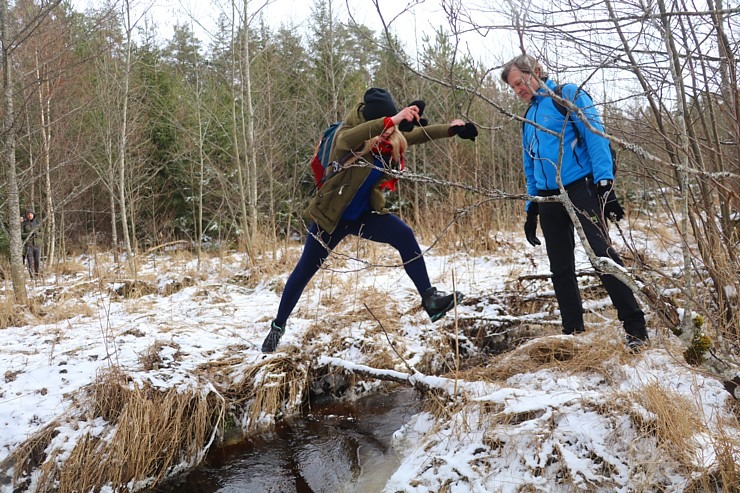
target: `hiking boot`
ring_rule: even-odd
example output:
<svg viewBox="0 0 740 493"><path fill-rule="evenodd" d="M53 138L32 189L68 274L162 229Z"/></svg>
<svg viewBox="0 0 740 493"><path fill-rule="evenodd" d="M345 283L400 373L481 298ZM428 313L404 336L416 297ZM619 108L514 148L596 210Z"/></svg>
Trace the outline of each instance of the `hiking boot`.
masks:
<svg viewBox="0 0 740 493"><path fill-rule="evenodd" d="M572 328L565 328L565 326L562 330L562 334L567 335L571 335L583 333L585 332L585 328L582 326L578 326L580 327Z"/></svg>
<svg viewBox="0 0 740 493"><path fill-rule="evenodd" d="M271 324L271 329L264 341L260 350L264 353L273 353L285 331L285 329L280 327L273 321Z"/></svg>
<svg viewBox="0 0 740 493"><path fill-rule="evenodd" d="M629 352L633 354L637 354L642 350L646 348L649 343L647 335L643 337L628 334L626 340L626 347Z"/></svg>
<svg viewBox="0 0 740 493"><path fill-rule="evenodd" d="M448 294L442 291L438 291L435 287L431 287L422 294L422 306L430 317L432 322L434 322L438 320L454 307L456 302L459 304L465 296L461 292L456 292L453 294Z"/></svg>

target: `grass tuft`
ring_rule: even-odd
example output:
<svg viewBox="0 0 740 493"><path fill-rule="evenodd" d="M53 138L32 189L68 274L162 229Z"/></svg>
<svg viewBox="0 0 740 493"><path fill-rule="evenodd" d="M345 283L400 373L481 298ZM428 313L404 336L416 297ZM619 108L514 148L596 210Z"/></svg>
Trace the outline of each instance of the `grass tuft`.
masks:
<svg viewBox="0 0 740 493"><path fill-rule="evenodd" d="M222 391L232 404L232 410L242 422L242 428L246 433L262 429L274 423L277 418L298 412L303 404L308 387L308 362L300 359L298 353L268 358L246 369L238 383L233 384Z"/></svg>
<svg viewBox="0 0 740 493"><path fill-rule="evenodd" d="M88 430L70 451L67 444L52 444L39 468L38 491L56 491L64 493L78 491L96 491L103 485L109 485L116 489L140 482L156 485L182 467L194 465L201 461L214 436L219 422L223 419L224 403L221 397L212 392L207 393L197 390L183 392L173 388L162 392L149 384L133 382L121 371L111 370L99 375L97 381L85 388L75 400L83 413L78 421L70 420L62 425L78 427L87 426ZM14 458L20 464L34 462L34 447L27 447L28 454ZM42 431L47 438L54 430L46 430Z"/></svg>

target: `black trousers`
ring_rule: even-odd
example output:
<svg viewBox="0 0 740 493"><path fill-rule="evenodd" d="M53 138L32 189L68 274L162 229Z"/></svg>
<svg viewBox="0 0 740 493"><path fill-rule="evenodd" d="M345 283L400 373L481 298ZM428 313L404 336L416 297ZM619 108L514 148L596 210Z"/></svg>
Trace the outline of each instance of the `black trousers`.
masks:
<svg viewBox="0 0 740 493"><path fill-rule="evenodd" d="M39 273L40 259L40 249L41 248L29 245L26 248L26 253L25 258L29 273L33 277Z"/></svg>
<svg viewBox="0 0 740 493"><path fill-rule="evenodd" d="M556 298L560 309L564 333L583 330L583 310L582 301L576 277L574 227L565 209L559 202L540 202L539 207L540 225L544 236ZM566 187L568 195L575 208L588 242L596 255L600 257L608 257L623 266L621 258L609 244L608 233L595 186L590 179L582 179ZM609 295L627 334L643 339L647 337L644 315L629 287L611 275L600 275L600 280ZM539 195L544 196L555 195L557 191L540 191Z"/></svg>

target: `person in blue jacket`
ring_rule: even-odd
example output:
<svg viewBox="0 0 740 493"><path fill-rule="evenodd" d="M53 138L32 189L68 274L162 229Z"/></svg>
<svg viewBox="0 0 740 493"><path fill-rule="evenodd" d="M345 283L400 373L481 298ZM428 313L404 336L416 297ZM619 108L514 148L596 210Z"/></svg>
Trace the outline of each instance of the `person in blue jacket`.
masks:
<svg viewBox="0 0 740 493"><path fill-rule="evenodd" d="M504 65L501 77L515 92L520 99L529 103L522 129L523 161L528 195L543 197L559 195L558 172L565 190L577 213L589 244L597 256L610 258L621 266L623 262L611 246L606 219L618 221L625 215L613 191L613 160L608 139L588 128L603 132L602 122L591 98L575 84L558 85L548 78L547 70L533 57L527 54L516 57ZM558 202L529 202L525 203L526 219L524 228L527 241L533 246L541 245L536 233L538 216L545 242L556 297L560 310L564 335L584 332L583 308L575 270L575 256L574 227L564 206ZM600 280L610 296L625 330L627 346L634 353L648 342L644 314L629 287L611 275L600 275ZM570 121L556 105L553 95L558 93L577 106L589 124L572 114Z"/></svg>

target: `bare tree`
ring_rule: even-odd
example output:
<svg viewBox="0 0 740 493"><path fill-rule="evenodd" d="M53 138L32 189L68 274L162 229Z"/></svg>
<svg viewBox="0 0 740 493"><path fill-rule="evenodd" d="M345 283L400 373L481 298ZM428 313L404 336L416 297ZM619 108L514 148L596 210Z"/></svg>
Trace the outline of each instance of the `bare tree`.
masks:
<svg viewBox="0 0 740 493"><path fill-rule="evenodd" d="M243 233L247 236L247 244L252 247L258 226L257 193L257 151L255 141L254 121L255 117L255 107L252 96L252 84L250 42L249 35L250 31L248 14L249 0L243 0L243 8L241 25L242 43L241 73L242 77L240 105L242 127L242 137L244 141L244 148L248 154L246 170L247 191L249 214L249 229Z"/></svg>
<svg viewBox="0 0 740 493"><path fill-rule="evenodd" d="M128 110L132 59L132 34L134 26L131 20L131 10L128 0L123 1L123 13L125 33L125 62L123 78L123 84L121 100L120 129L118 139L118 202L120 209L122 229L129 263L133 273L136 274L134 253L129 233L126 190L126 165L128 129Z"/></svg>

